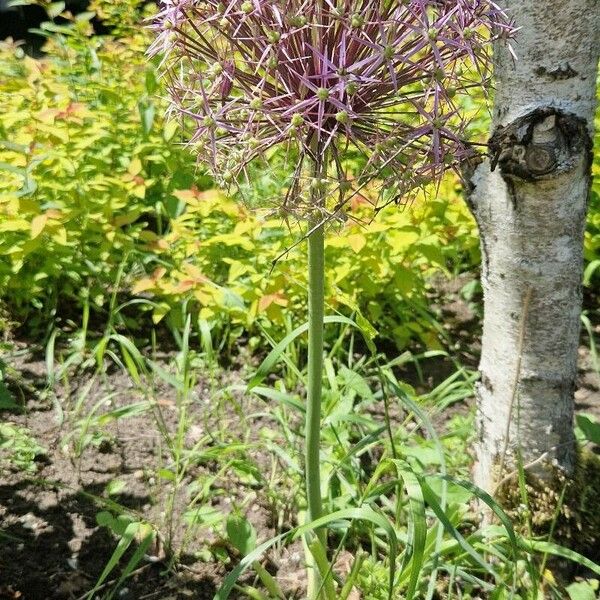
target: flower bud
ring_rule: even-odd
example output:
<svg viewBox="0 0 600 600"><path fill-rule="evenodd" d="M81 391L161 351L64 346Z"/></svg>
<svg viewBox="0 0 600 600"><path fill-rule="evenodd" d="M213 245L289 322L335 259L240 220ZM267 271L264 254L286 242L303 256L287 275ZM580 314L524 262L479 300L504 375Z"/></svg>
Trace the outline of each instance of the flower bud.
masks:
<svg viewBox="0 0 600 600"><path fill-rule="evenodd" d="M351 96L357 93L359 86L357 82L351 81L346 85L345 90L348 95Z"/></svg>
<svg viewBox="0 0 600 600"><path fill-rule="evenodd" d="M341 111L337 113L335 117L336 121L340 123L341 124L348 124L350 120L350 118L347 112L345 111Z"/></svg>
<svg viewBox="0 0 600 600"><path fill-rule="evenodd" d="M357 29L361 28L364 24L364 18L362 15L358 14L354 14L351 18L351 26L356 29Z"/></svg>
<svg viewBox="0 0 600 600"><path fill-rule="evenodd" d="M307 23L307 19L306 17L302 15L297 15L299 16L294 16L289 19L289 23L294 27L304 27Z"/></svg>
<svg viewBox="0 0 600 600"><path fill-rule="evenodd" d="M304 118L301 114L297 113L296 113L292 116L291 121L291 125L295 127L300 127L304 122Z"/></svg>
<svg viewBox="0 0 600 600"><path fill-rule="evenodd" d="M330 91L326 88L319 88L316 94L318 99L322 101L324 101L328 100L330 95Z"/></svg>
<svg viewBox="0 0 600 600"><path fill-rule="evenodd" d="M272 30L274 31L270 31L267 33L267 37L268 41L272 44L275 44L280 41L281 37L281 36L280 32L276 31Z"/></svg>

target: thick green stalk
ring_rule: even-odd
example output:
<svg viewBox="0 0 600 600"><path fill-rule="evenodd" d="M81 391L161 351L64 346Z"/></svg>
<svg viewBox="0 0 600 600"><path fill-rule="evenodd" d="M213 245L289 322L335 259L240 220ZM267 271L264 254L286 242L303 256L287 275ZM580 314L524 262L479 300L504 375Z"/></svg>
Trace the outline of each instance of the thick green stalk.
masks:
<svg viewBox="0 0 600 600"><path fill-rule="evenodd" d="M307 400L305 434L305 471L308 521L311 522L323 515L320 474L321 405L322 400L324 317L324 225L320 223L320 216L318 210L309 224L311 231L308 237L308 258L309 278L308 305L309 319ZM315 185L312 200L315 207L323 207L324 199L320 185L322 176L327 173L327 160L326 153L321 154L317 137L315 135L311 143L313 154L313 178ZM320 592L323 583L319 570L318 562L315 555L308 557L309 574L307 596L309 600L317 600L323 596ZM322 556L326 556L326 530L321 528L316 531L316 539L307 536L305 546L310 554L316 540L322 546Z"/></svg>
<svg viewBox="0 0 600 600"><path fill-rule="evenodd" d="M309 289L308 296L309 326L308 353L308 374L306 424L305 469L309 522L317 519L323 515L320 481L320 446L323 357L324 281L324 226L320 225L308 236ZM325 549L326 535L325 529L321 529L316 532Z"/></svg>

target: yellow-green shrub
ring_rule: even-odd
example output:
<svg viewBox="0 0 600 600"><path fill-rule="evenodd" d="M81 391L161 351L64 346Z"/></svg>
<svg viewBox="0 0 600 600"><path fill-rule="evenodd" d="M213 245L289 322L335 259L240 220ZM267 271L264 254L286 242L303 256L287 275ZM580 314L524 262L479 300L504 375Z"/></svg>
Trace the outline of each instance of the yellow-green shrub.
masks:
<svg viewBox="0 0 600 600"><path fill-rule="evenodd" d="M133 293L150 293L161 301L154 314L156 322L177 307L179 300L193 299L201 317L212 323L230 322L240 332L253 330L257 324L284 327L286 316L292 316L296 324L304 319L307 269L304 243L285 253L301 235L297 230L290 233L279 220L236 203L216 191L202 192L193 189L177 191L174 195L187 206L182 215L173 220L168 234L151 240L148 250L156 253L155 265L150 274L136 283ZM327 302L330 313L356 314L364 327L369 322L402 347L411 338L418 339L429 348L439 346L440 329L427 304L427 282L434 273L477 263L478 245L471 217L458 197L453 182L449 180L437 199L414 203L410 209L390 207L369 224L360 224L353 219L331 230L327 238ZM359 217L362 211L358 206L353 215Z"/></svg>
<svg viewBox="0 0 600 600"><path fill-rule="evenodd" d="M86 293L98 309L112 291L119 265L125 260L127 276L134 277L133 267L140 257L136 250L150 223L157 232L178 207L169 190L190 186L196 177L188 154L173 143L174 125L165 125L156 118L163 110L154 106L158 86L154 69L143 56L148 41L143 33L121 40L93 36L87 19L65 26L51 26L58 30L47 43L48 57L38 60L25 56L15 44L5 43L0 47L0 255L0 296L20 322L30 315L46 317L57 308L63 314Z"/></svg>

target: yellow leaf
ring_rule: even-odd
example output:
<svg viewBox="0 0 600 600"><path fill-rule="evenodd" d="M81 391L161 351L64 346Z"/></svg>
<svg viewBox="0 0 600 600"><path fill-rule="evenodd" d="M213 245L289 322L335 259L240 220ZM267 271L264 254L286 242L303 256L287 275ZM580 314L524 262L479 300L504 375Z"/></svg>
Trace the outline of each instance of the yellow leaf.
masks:
<svg viewBox="0 0 600 600"><path fill-rule="evenodd" d="M31 222L31 228L30 235L31 239L34 239L40 235L44 229L48 220L47 214L42 214L34 217Z"/></svg>
<svg viewBox="0 0 600 600"><path fill-rule="evenodd" d="M52 233L52 240L60 245L67 245L67 233L64 227L60 226L55 229Z"/></svg>
<svg viewBox="0 0 600 600"><path fill-rule="evenodd" d="M200 282L205 282L207 279L202 272L197 266L190 263L185 263L182 268L185 274L192 278L192 279L196 280Z"/></svg>
<svg viewBox="0 0 600 600"><path fill-rule="evenodd" d="M548 569L547 568L544 572L544 579L552 585L556 585L556 581L552 572Z"/></svg>
<svg viewBox="0 0 600 600"><path fill-rule="evenodd" d="M173 137L178 129L179 125L176 121L170 121L165 124L163 132L163 136L165 141L169 142Z"/></svg>
<svg viewBox="0 0 600 600"><path fill-rule="evenodd" d="M135 156L131 161L128 168L128 173L134 176L139 174L141 172L142 168L142 164L139 158Z"/></svg>
<svg viewBox="0 0 600 600"><path fill-rule="evenodd" d="M276 293L274 294L269 294L262 297L259 302L258 307L259 312L263 312L269 308L272 304L276 304L280 306L286 306L288 302L286 298L280 293Z"/></svg>
<svg viewBox="0 0 600 600"><path fill-rule="evenodd" d="M347 237L348 242L353 251L358 254L362 250L366 244L366 239L364 235L360 234L352 234Z"/></svg>
<svg viewBox="0 0 600 600"><path fill-rule="evenodd" d="M38 130L47 133L47 134L56 138L63 143L67 143L69 140L69 135L68 131L64 128L56 126L47 125L40 123L37 127Z"/></svg>
<svg viewBox="0 0 600 600"><path fill-rule="evenodd" d="M154 324L158 324L170 310L170 306L165 303L161 303L153 310L152 320Z"/></svg>
<svg viewBox="0 0 600 600"><path fill-rule="evenodd" d="M146 190L146 186L142 184L138 185L137 185L133 188L132 192L134 196L140 199L144 199L145 198Z"/></svg>

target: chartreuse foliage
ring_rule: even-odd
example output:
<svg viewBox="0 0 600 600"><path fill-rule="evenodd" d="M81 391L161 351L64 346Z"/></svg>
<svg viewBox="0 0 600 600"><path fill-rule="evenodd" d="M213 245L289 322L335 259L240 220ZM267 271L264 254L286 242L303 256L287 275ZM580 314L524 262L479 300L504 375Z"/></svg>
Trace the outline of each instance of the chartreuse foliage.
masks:
<svg viewBox="0 0 600 600"><path fill-rule="evenodd" d="M301 248L295 248L286 254L298 235L283 228L279 219L264 216L223 197L221 193L183 190L174 194L185 206L184 212L171 222L169 232L154 244L156 257L151 275L136 282L133 292L149 292L163 300L155 311L155 320L161 318L164 312L176 310L178 299L190 298L196 301L202 318L210 322L228 321L240 331L251 330L256 321L266 326L272 323L283 325L292 312L302 319L307 284L306 259ZM358 313L362 325L369 328L368 321L402 347L412 336L428 347L438 347L441 331L427 309L426 295L428 278L437 272L457 271L466 264L473 264L478 258L478 247L471 219L463 205L458 201L456 188L449 179L439 199L421 203L417 200L410 211L385 210L377 220L363 224L350 219L326 239L326 302L330 310L347 314ZM357 205L353 215L360 218L361 206Z"/></svg>
<svg viewBox="0 0 600 600"><path fill-rule="evenodd" d="M88 303L92 312L103 318L120 266L123 272L118 292L122 296L151 293L160 304L152 309L155 322L167 315L172 324L181 324L180 301L187 297L213 328L234 338L247 331L255 336L261 326L275 334L288 321L304 322L305 258L296 250L282 258L271 273L271 263L299 237L282 226L277 218L235 204L210 189L213 185L194 165L187 150L179 145L176 124L162 121L161 88L153 65L143 56L148 43L147 33L133 24L141 9L128 11L129 21L112 3L96 2L93 8L120 25L129 37L120 39L92 35L88 14L70 24L45 26L49 39L44 60L25 57L18 47L5 43L0 48L0 254L0 300L10 308L9 321L46 322L52 314L74 318L80 304ZM363 225L347 220L328 240L327 304L348 315L358 310L376 330L402 347L412 338L433 349L440 344L441 329L428 307L427 293L432 274L476 269L479 257L475 225L461 199L457 182L448 178L433 201L424 204L416 200L410 210L381 212L373 222ZM598 191L594 185L586 244L587 281L597 280L600 255ZM254 171L250 201L279 193L282 179L277 172ZM141 325L146 313L139 310L130 326ZM357 197L353 213L369 212Z"/></svg>
<svg viewBox="0 0 600 600"><path fill-rule="evenodd" d="M51 314L74 317L78 304L89 303L92 313L103 315L121 269L119 294L153 294L160 303L152 309L155 323L168 314L171 324L180 324L181 299L189 299L211 326L237 337L245 331L258 332L257 324L273 331L282 330L287 319L302 321L306 286L306 258L294 250L271 270L272 262L298 239L299 231L290 231L277 219L234 203L215 191L200 191L211 186L178 142L175 124L162 122L157 97L161 93L154 68L142 55L148 41L139 29L124 40L92 36L88 20L82 19L69 25L53 25L44 60L24 56L17 47L5 43L0 51L0 171L0 251L5 259L0 265L0 295L16 321L46 321ZM441 331L426 306L427 277L437 272L454 272L477 263L478 251L473 221L458 197L456 182L447 180L437 200L422 205L417 199L412 210L382 212L374 222L341 224L328 241L327 304L348 315L357 311L402 347L411 337L430 347L438 347ZM277 173L256 173L252 194L271 194L280 187ZM369 214L360 195L354 202L354 215ZM137 316L138 326L146 313L140 311Z"/></svg>
<svg viewBox="0 0 600 600"><path fill-rule="evenodd" d="M126 282L134 280L134 262L144 258L135 250L167 225L168 218L176 213L177 201L169 195L170 190L184 188L202 180L196 176L187 154L170 143L176 130L155 116L154 96L159 91L153 68L143 62L144 36L139 33L124 41L91 36L90 14L72 24L46 27L56 32L47 43L48 58L36 60L23 55L19 48L5 42L0 48L0 252L4 258L0 265L0 297L8 303L13 316L21 322L29 316L46 319L61 304L60 314L72 312L82 294L88 295L97 311L108 298L120 264L126 260Z"/></svg>

